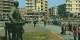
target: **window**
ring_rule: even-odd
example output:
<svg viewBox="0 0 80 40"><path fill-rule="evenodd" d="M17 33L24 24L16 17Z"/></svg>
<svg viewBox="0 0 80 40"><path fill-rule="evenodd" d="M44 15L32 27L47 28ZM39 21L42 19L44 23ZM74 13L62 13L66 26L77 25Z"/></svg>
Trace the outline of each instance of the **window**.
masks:
<svg viewBox="0 0 80 40"><path fill-rule="evenodd" d="M11 12L8 10L3 10L3 12Z"/></svg>
<svg viewBox="0 0 80 40"><path fill-rule="evenodd" d="M70 4L67 5L70 7L72 7L72 5Z"/></svg>
<svg viewBox="0 0 80 40"><path fill-rule="evenodd" d="M29 7L29 9L32 9L32 7Z"/></svg>
<svg viewBox="0 0 80 40"><path fill-rule="evenodd" d="M29 0L29 2L32 2L32 0Z"/></svg>
<svg viewBox="0 0 80 40"><path fill-rule="evenodd" d="M26 1L29 2L29 0Z"/></svg>
<svg viewBox="0 0 80 40"><path fill-rule="evenodd" d="M71 11L72 11L72 8L69 8L66 10Z"/></svg>
<svg viewBox="0 0 80 40"><path fill-rule="evenodd" d="M29 4L29 6L32 6L32 4Z"/></svg>
<svg viewBox="0 0 80 40"><path fill-rule="evenodd" d="M80 11L80 8L77 8L75 9Z"/></svg>
<svg viewBox="0 0 80 40"><path fill-rule="evenodd" d="M46 9L45 11L47 11Z"/></svg>

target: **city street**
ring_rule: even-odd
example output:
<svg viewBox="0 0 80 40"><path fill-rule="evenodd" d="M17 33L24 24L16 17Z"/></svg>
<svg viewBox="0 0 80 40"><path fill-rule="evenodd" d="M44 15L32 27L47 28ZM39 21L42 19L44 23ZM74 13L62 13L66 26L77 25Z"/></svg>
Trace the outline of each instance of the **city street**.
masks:
<svg viewBox="0 0 80 40"><path fill-rule="evenodd" d="M37 24L35 28L34 25L32 23L31 24L26 24L23 26L24 27L24 30L25 31L23 35L23 38L25 40L27 39L27 40L33 40L34 39L34 40L42 40L42 39L45 40L46 39L46 40L54 40L55 39L55 40L66 40L63 37L57 34L55 31L53 31L47 28L48 28L43 26L43 24ZM4 36L5 33L5 31L4 31L4 27L0 27L0 36ZM28 37L30 37L31 36L32 39L30 39ZM39 36L38 34L40 34ZM4 23L4 22L1 22ZM52 26L50 25L50 26ZM41 35L43 35L41 36ZM2 24L3 25L3 24ZM29 34L29 35L28 34ZM26 36L25 36L26 35ZM36 37L36 38L35 37Z"/></svg>
<svg viewBox="0 0 80 40"><path fill-rule="evenodd" d="M54 34L53 35L55 34L59 36L61 38L64 38L68 40L73 40L73 36L72 32L70 36L69 33L69 31L67 31L65 36L62 36L61 33L61 25L47 25L45 28L43 23L35 25L37 26L35 28L32 22L31 24L25 24L23 27L25 32L24 33L28 33L32 32L36 33L34 32L38 33L36 32L43 32L41 33L46 32L50 32ZM4 30L5 25L3 24L6 22L0 22L0 35L3 36L4 36L5 31ZM77 22L72 22L72 24L77 24L75 23L80 24ZM67 24L69 22L63 22L60 24L66 23ZM57 39L55 40L57 40L60 38ZM23 34L25 35L27 34ZM44 34L45 34L46 33L44 33ZM56 38L57 38L57 37L56 36Z"/></svg>
<svg viewBox="0 0 80 40"><path fill-rule="evenodd" d="M7 1L3 0L3 1L1 0L0 3L1 4L0 7L1 11L0 9L0 40L77 40L75 39L80 40L80 35L79 35L80 33L80 0L22 0L24 1L20 0L5 0ZM71 34L70 32L71 30Z"/></svg>

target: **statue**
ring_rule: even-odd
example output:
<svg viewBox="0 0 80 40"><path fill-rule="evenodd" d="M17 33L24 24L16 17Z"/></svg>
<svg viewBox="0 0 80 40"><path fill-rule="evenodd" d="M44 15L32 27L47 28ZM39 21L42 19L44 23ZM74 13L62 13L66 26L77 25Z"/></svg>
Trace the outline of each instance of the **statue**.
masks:
<svg viewBox="0 0 80 40"><path fill-rule="evenodd" d="M24 20L21 16L18 9L18 5L19 5L18 1L14 1L14 5L11 9L9 15L8 13L9 20L12 22L6 22L5 25L6 25L5 30L5 34L6 40L7 40L7 32L8 30L9 40L22 40L23 40L22 35L24 31L23 27L22 27L24 24ZM11 38L10 33L12 33L12 39ZM16 37L16 35L17 35L17 36Z"/></svg>

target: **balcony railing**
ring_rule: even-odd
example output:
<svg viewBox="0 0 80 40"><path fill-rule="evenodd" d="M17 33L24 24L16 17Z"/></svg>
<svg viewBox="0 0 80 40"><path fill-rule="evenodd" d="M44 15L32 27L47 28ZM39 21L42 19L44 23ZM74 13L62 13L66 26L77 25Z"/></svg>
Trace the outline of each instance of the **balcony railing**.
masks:
<svg viewBox="0 0 80 40"><path fill-rule="evenodd" d="M32 4L32 2L28 2L25 4Z"/></svg>
<svg viewBox="0 0 80 40"><path fill-rule="evenodd" d="M2 9L5 10L11 10L9 9Z"/></svg>

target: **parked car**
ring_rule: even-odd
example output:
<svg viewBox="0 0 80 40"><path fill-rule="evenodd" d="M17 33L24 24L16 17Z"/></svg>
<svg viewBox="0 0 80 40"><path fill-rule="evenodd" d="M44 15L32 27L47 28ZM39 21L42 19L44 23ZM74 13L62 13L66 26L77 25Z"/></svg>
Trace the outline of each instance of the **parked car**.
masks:
<svg viewBox="0 0 80 40"><path fill-rule="evenodd" d="M60 25L62 23L59 21L56 20L52 21L52 24Z"/></svg>

